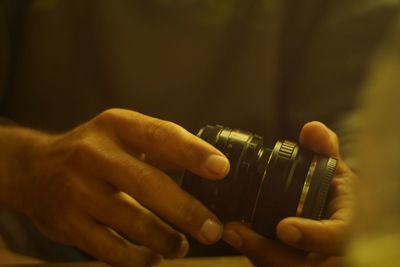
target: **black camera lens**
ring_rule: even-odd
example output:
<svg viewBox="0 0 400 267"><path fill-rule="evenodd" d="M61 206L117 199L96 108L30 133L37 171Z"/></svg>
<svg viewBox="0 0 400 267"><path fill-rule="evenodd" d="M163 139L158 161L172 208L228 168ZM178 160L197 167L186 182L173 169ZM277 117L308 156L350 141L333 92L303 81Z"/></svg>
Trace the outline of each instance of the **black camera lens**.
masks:
<svg viewBox="0 0 400 267"><path fill-rule="evenodd" d="M198 199L224 222L233 221L243 221L247 223L257 232L268 237L275 237L275 229L278 222L284 218L292 216L299 216L317 220L321 219L324 213L330 185L336 167L337 159L317 154L300 147L295 143L288 141L277 141L273 150L263 147L263 138L257 135L239 130L234 130L220 126L207 126L199 131L198 136L213 145L226 155L230 162L231 168L225 179L214 181L204 179L189 172L185 172L183 179L183 188Z"/></svg>

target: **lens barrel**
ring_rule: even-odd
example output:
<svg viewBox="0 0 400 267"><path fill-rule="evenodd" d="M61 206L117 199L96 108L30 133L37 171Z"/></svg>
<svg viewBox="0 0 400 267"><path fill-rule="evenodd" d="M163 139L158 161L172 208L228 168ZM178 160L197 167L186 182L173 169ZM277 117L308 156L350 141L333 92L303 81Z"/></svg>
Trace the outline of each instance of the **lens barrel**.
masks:
<svg viewBox="0 0 400 267"><path fill-rule="evenodd" d="M275 229L278 222L284 218L292 216L299 216L317 220L321 219L324 213L330 185L336 167L337 159L317 154L300 147L295 143L288 141L278 141L272 150L263 147L263 138L252 133L239 130L234 130L217 125L218 126L206 126L199 131L198 136L213 145L226 155L230 162L231 168L229 173L224 179L217 181L207 180L189 172L185 172L182 183L184 189L198 199L224 222L233 221L243 221L247 223L257 232L268 237L275 237Z"/></svg>

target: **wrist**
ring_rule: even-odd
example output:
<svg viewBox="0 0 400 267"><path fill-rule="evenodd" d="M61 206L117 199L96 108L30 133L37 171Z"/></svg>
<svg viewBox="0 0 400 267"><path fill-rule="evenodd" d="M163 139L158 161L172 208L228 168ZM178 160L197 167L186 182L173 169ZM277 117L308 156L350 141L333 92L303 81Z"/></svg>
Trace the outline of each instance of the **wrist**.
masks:
<svg viewBox="0 0 400 267"><path fill-rule="evenodd" d="M23 208L24 198L28 197L24 192L28 192L27 187L29 187L28 179L33 179L31 172L31 168L32 162L43 149L45 148L50 136L47 134L27 128L12 126L0 127L0 207L13 209L24 212Z"/></svg>

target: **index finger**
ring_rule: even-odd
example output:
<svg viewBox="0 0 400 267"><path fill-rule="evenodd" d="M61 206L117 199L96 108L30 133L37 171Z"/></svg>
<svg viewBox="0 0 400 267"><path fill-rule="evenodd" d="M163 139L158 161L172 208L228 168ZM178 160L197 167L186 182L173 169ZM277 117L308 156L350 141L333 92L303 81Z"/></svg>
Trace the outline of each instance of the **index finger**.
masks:
<svg viewBox="0 0 400 267"><path fill-rule="evenodd" d="M124 145L137 150L156 161L164 161L181 167L203 177L214 179L223 178L229 171L229 162L222 152L198 137L190 133L180 126L171 122L162 120L147 116L137 112L119 109L115 109L104 112L103 116L110 121L117 136L121 140Z"/></svg>

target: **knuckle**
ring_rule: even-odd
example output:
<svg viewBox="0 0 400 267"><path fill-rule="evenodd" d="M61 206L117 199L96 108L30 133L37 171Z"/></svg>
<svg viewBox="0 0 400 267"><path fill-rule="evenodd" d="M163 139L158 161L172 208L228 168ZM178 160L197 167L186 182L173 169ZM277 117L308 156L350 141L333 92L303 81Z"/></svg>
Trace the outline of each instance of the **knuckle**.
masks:
<svg viewBox="0 0 400 267"><path fill-rule="evenodd" d="M100 113L97 118L107 120L112 120L119 117L121 110L117 108L110 108L112 109L108 109Z"/></svg>
<svg viewBox="0 0 400 267"><path fill-rule="evenodd" d="M79 166L84 167L83 164L86 164L91 161L94 162L103 161L105 157L104 153L102 153L100 149L101 148L98 144L97 146L95 140L93 143L91 136L87 136L82 138L71 143L68 148L68 154L67 152L66 162L69 167L75 167Z"/></svg>
<svg viewBox="0 0 400 267"><path fill-rule="evenodd" d="M83 138L75 142L70 145L70 153L71 157L76 157L80 158L85 157L93 153L93 147L89 140L87 138Z"/></svg>
<svg viewBox="0 0 400 267"><path fill-rule="evenodd" d="M202 153L199 148L198 144L195 144L197 143L193 141L190 141L186 142L184 153L186 154L186 158L191 159L198 162L202 160Z"/></svg>
<svg viewBox="0 0 400 267"><path fill-rule="evenodd" d="M97 125L105 126L110 124L110 123L119 119L120 117L121 110L117 108L110 108L112 109L108 109L102 112L93 119L93 123Z"/></svg>
<svg viewBox="0 0 400 267"><path fill-rule="evenodd" d="M151 123L150 123L146 130L145 136L149 142L154 143L163 143L167 141L168 141L169 136L170 137L179 131L179 126L171 122L162 120L155 120Z"/></svg>
<svg viewBox="0 0 400 267"><path fill-rule="evenodd" d="M185 201L178 209L178 214L180 222L183 226L193 228L199 226L196 219L199 218L199 209L200 203L193 199L189 201Z"/></svg>
<svg viewBox="0 0 400 267"><path fill-rule="evenodd" d="M159 192L156 190L160 189L160 187L159 183L157 183L155 178L157 175L156 171L149 167L145 166L137 169L135 175L134 174L135 179L135 183L137 188L139 192L143 192L146 196L149 192L154 193Z"/></svg>

